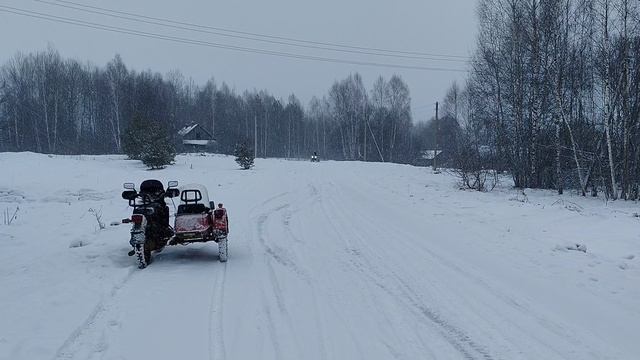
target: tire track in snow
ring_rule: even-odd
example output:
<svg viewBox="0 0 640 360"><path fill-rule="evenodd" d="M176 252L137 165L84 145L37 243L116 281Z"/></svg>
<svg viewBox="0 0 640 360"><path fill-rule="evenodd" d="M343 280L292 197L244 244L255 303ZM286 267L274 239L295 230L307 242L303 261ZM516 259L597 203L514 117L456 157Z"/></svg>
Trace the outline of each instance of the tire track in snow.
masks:
<svg viewBox="0 0 640 360"><path fill-rule="evenodd" d="M345 245L345 250L349 257L345 262L346 262L350 269L350 272L357 274L366 285L370 279L365 277L366 273L362 264L354 258L361 256L361 250L355 247L353 243L346 238L340 235L340 231L336 225L330 220L326 221L332 228L337 238L341 239ZM364 354L361 348L362 346L357 338L353 329L345 323L349 331L351 339L358 349L359 354L358 358L363 359L367 358ZM384 311L379 313L384 317L384 320L388 326L392 331L393 334L397 334L398 332L396 327L387 314ZM392 356L397 359L401 358L401 357L397 350L393 349L388 342L384 342L384 345ZM376 303L379 303L378 298L374 292L369 290L371 300ZM327 211L323 205L323 211L328 220L331 216ZM424 349L429 349L426 343L422 342ZM339 314L335 310L334 308L334 313Z"/></svg>
<svg viewBox="0 0 640 360"><path fill-rule="evenodd" d="M321 210L325 219L326 219L325 223L331 227L335 236L341 240L345 245L345 249L349 256L347 262L352 269L354 268L361 269L355 261L354 256L359 256L361 250L347 237L343 236L344 232L340 229L333 219L335 214L326 207L325 198L321 196L321 191L317 190L316 186L312 185L313 193L317 195L317 201L320 205ZM368 358L363 351L363 347L356 335L357 330L355 330L346 322L343 324L348 331L350 337L358 352L358 359L364 359ZM396 328L391 320L386 314L385 312L382 312L385 321L389 327L393 330L392 333L398 333ZM384 346L388 349L390 355L391 355L396 359L400 358L399 352L390 350L390 345L386 342L384 342ZM371 302L379 303L378 298L371 291ZM342 316L334 308L333 311L342 320ZM356 274L360 274L361 279L363 277L361 271L355 271ZM330 185L334 185L331 181ZM349 218L348 214L346 218Z"/></svg>
<svg viewBox="0 0 640 360"><path fill-rule="evenodd" d="M268 331L271 342L275 356L275 359L283 359L282 352L279 343L277 335L277 329L270 309L268 305L267 297L263 287L262 286L260 290L262 301L263 311L266 317L267 321Z"/></svg>
<svg viewBox="0 0 640 360"><path fill-rule="evenodd" d="M490 360L494 358L485 346L481 345L474 340L464 331L442 317L439 312L427 306L425 302L409 287L403 287L402 296L398 296L397 292L392 291L389 286L380 280L387 278L386 274L393 273L396 282L401 281L401 277L397 276L391 269L380 271L373 263L386 264L384 256L372 254L376 261L361 261L362 256L353 256L352 261L355 270L361 274L367 281L386 292L390 297L403 304L405 308L413 309L413 313L424 319L428 320L428 324L436 328L443 338L467 360L483 359ZM359 255L364 255L371 252L372 246L363 242L360 235L353 231L347 231L352 228L348 226L341 226L335 223L334 217L330 216L327 209L323 206L327 219L331 222L338 236L344 238L349 250ZM354 213L346 213L333 199L328 198L332 212L338 212L342 214L337 218L353 219ZM329 193L334 194L339 193L337 187L332 184L334 189ZM358 240L358 246L355 246L354 242L348 239ZM344 233L350 233L354 236L345 237ZM410 299L409 303L404 298Z"/></svg>
<svg viewBox="0 0 640 360"><path fill-rule="evenodd" d="M418 242L403 241L414 236L406 233L404 229L396 227L392 233L406 245L412 248L412 252L421 252L435 262L467 279L472 280L473 285L480 287L485 293L490 294L507 306L521 314L531 318L538 324L555 336L566 340L579 349L588 349L587 353L596 354L591 346L573 335L565 328L551 319L537 312L524 301L517 300L505 292L490 284L483 278L464 269L451 260L439 254ZM518 322L502 316L501 319L510 323L513 327L556 355L562 358L569 356L567 351L539 338L536 334L522 328ZM382 228L379 224L372 222L356 212L355 214L360 217L362 221L375 228L380 233L391 233L389 229ZM420 297L402 277L391 271L396 279L403 285L404 289L413 292L414 298ZM362 183L358 188L350 187L350 192L362 192ZM598 354L597 358L605 358L606 354ZM511 352L515 353L519 350L511 348ZM379 256L382 260L385 256Z"/></svg>
<svg viewBox="0 0 640 360"><path fill-rule="evenodd" d="M292 211L292 202L283 198L291 193L285 193L271 198L262 203L263 212L256 216L256 226L258 239L264 254L265 271L268 276L271 287L266 290L263 285L261 292L264 301L267 305L270 299L275 300L275 305L278 311L282 316L290 335L285 338L272 338L272 341L294 340L293 345L297 352L294 358L304 358L303 354L309 351L308 344L304 344L297 340L299 333L296 329L296 323L286 304L279 274L274 265L279 264L303 282L303 286L307 286L311 294L311 302L310 306L315 316L313 323L316 330L313 344L318 345L317 353L321 359L327 359L326 332L324 328L312 275L306 268L301 265L294 247L306 245L301 237L297 236L291 228L294 214L298 211ZM285 236L277 241L269 234L268 225L275 226L280 231L277 236ZM318 199L317 192L312 190L312 196L301 197L304 201L295 202L298 206L310 198L312 203ZM275 313L265 304L265 313L269 322L273 322ZM277 358L283 358L283 350L279 345ZM289 245L285 247L273 245L279 243ZM267 293L273 293L272 297L267 297ZM277 334L277 329L273 329L272 333Z"/></svg>
<svg viewBox="0 0 640 360"><path fill-rule="evenodd" d="M224 292L226 281L227 263L223 263L223 267L222 274L217 277L214 286L212 286L212 291L209 309L209 326L208 326L210 346L209 347L209 356L210 360L222 360L226 359L226 351L224 341Z"/></svg>
<svg viewBox="0 0 640 360"><path fill-rule="evenodd" d="M256 223L264 213L257 215L256 214L271 202L276 200L281 197L286 196L287 192L284 192L268 198L264 200L259 204L254 206L249 210L246 223L246 228L252 230L246 231L247 242L244 244L254 263L260 258L254 255L255 248L257 227ZM259 338L262 340L268 337L273 348L276 358L280 358L281 351L277 343L277 338L275 334L275 330L267 305L267 298L262 283L258 288L258 295L261 300L255 304L260 306L260 313L265 315L266 319L267 334ZM262 333L262 327L263 319L260 317L255 317L249 321L253 321L252 325ZM260 341L256 346L259 353L265 356L265 347L264 341Z"/></svg>
<svg viewBox="0 0 640 360"><path fill-rule="evenodd" d="M79 352L84 349L85 342L84 338L95 334L97 325L105 325L108 321L103 322L105 313L109 310L120 291L132 278L138 268L132 267L129 271L117 284L112 287L107 296L98 302L83 323L72 332L58 349L52 360L74 359ZM93 353L105 351L106 344L95 344Z"/></svg>
<svg viewBox="0 0 640 360"><path fill-rule="evenodd" d="M394 270L388 267L384 271L380 271L373 263L380 264L385 264L389 260L384 257L385 254L375 254L370 250L375 248L375 246L370 246L362 241L361 236L354 233L354 237L359 243L359 256L369 252L375 259L375 261L366 261L366 264L361 262L356 264L357 269L365 277L376 286L385 292L391 297L402 303L408 308L413 308L415 314L427 319L429 324L439 326L441 334L453 347L463 355L465 359L471 360L479 358L489 360L494 359L485 346L479 344L475 341L465 332L461 329L453 325L442 317L439 312L426 305L427 301L423 300L406 282L402 277L397 274ZM388 285L382 282L381 279L386 279L390 273L396 283L402 285L399 290L402 296L398 296L398 291L391 290ZM343 213L343 216L351 215L352 220L355 215L366 221L361 214L356 212L349 214ZM331 193L337 193L337 190ZM336 205L331 208L337 208Z"/></svg>
<svg viewBox="0 0 640 360"><path fill-rule="evenodd" d="M292 233L288 226L288 221L286 219L286 215L285 211L290 208L290 204L283 204L273 208L262 214L257 219L258 240L265 253L272 259L294 273L308 283L310 277L307 272L299 265L294 256L285 248L277 246L275 248L269 245L266 239L267 236L265 228L268 221L272 216L280 213L284 213L282 224L286 234L295 242L301 242ZM270 263L267 264L271 267Z"/></svg>
<svg viewBox="0 0 640 360"><path fill-rule="evenodd" d="M290 332L289 337L294 340L296 333L291 316L288 311L284 300L282 296L282 290L271 260L275 261L308 283L308 278L305 273L290 256L284 255L285 250L282 248L275 250L267 244L266 237L266 226L271 216L275 215L289 208L291 204L285 203L269 208L268 205L289 194L287 192L268 199L261 204L262 208L268 208L257 217L256 226L258 241L265 255L269 255L265 258L266 269L271 287L271 291L277 309L284 319ZM269 306L269 298L262 282L260 291L263 305L263 311L266 316L269 333L276 359L280 359L284 358L277 334L278 329L275 325L274 315ZM302 348L299 343L294 343L297 354L296 358L301 358Z"/></svg>
<svg viewBox="0 0 640 360"><path fill-rule="evenodd" d="M323 317L321 316L319 302L318 303L317 285L309 275L306 280L310 288L314 316L316 317L314 322L318 336L319 351L320 359L324 360L329 358L327 348L327 338L325 326L323 324ZM311 208L321 201L321 196L316 186L312 183L308 183L307 186L308 194L305 198L308 203L304 208ZM283 222L282 224L289 236L295 240L297 244L304 244L301 237L295 234L291 227L291 223L293 220L293 212L287 212L283 218ZM336 310L330 305L333 314L337 314ZM298 204L299 208L302 204L302 203Z"/></svg>

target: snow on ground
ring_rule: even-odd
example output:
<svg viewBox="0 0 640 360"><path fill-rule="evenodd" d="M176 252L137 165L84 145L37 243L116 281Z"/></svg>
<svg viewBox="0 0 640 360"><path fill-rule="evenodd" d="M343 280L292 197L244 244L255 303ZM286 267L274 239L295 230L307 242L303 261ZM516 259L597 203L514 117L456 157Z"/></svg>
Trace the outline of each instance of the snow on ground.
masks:
<svg viewBox="0 0 640 360"><path fill-rule="evenodd" d="M606 203L597 199L527 190L525 196L505 186L489 194L457 190L454 177L411 166L349 162L304 162L258 159L254 171L240 171L230 156L179 156L175 165L161 171L147 171L140 163L115 156L50 156L27 153L4 153L0 155L0 212L18 210L18 218L9 226L0 224L0 359L578 359L638 359L640 355L640 220L637 202ZM128 255L128 226L109 226L131 214L120 194L123 182L148 178L204 183L213 201L226 203L230 218L229 263L219 263L216 244L167 247L146 270L138 270ZM100 230L91 209L101 213L106 229ZM586 246L587 252L567 250L577 245Z"/></svg>

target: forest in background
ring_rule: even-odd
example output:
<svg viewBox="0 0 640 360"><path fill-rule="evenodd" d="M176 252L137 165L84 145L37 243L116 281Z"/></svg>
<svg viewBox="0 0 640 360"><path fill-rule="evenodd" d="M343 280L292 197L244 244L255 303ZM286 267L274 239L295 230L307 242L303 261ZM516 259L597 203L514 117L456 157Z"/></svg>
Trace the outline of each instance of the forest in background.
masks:
<svg viewBox="0 0 640 360"><path fill-rule="evenodd" d="M277 98L265 90L237 93L224 83L219 85L212 79L200 86L175 70L164 76L149 70L140 72L129 69L117 54L104 68L71 59L63 59L55 49L29 54L18 54L0 68L0 151L30 151L58 154L110 154L123 152L123 141L132 120L137 117L163 126L176 138L179 128L196 122L215 135L217 152L231 154L238 143L257 144L257 157L306 158L316 150L324 159L380 161L412 163L422 148L432 146L421 133L429 128L412 123L409 87L398 75L388 79L378 78L370 90L366 89L360 75L356 73L334 83L323 97L312 99L305 107L293 93L286 99Z"/></svg>
<svg viewBox="0 0 640 360"><path fill-rule="evenodd" d="M377 78L371 89L366 89L359 73L335 82L324 95L304 104L293 94L282 100L265 91L249 90L239 93L212 79L201 85L175 71L162 75L149 70L140 72L128 68L117 54L104 68L62 57L53 49L30 54L19 54L0 67L0 151L31 151L62 154L107 154L123 152L123 137L134 117L161 124L174 138L179 128L197 122L215 135L218 152L231 154L238 143L256 144L257 157L306 158L316 150L324 159L420 163L424 150L444 150L446 165L455 169L465 185L482 191L492 187L482 185L489 178L497 179L499 173L508 172L517 188L575 189L583 195L604 193L608 199L640 199L640 4L633 0L478 0L477 9L479 24L477 46L470 61L468 79L462 84L453 83L441 103L440 119L417 123L411 116L411 91L401 77Z"/></svg>

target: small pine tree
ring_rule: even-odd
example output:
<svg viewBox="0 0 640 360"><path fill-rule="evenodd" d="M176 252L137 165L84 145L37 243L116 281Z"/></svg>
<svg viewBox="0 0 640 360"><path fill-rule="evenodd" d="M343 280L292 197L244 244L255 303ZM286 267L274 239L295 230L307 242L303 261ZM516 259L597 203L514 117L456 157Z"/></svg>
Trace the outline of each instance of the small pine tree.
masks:
<svg viewBox="0 0 640 360"><path fill-rule="evenodd" d="M236 145L234 152L234 154L236 157L235 161L240 165L242 169L246 170L251 168L254 164L253 150L249 148L245 141Z"/></svg>
<svg viewBox="0 0 640 360"><path fill-rule="evenodd" d="M144 149L143 150L140 158L144 164L153 169L163 168L167 165L170 165L174 161L176 153L174 144L169 135L166 127L159 125L147 129L145 139Z"/></svg>
<svg viewBox="0 0 640 360"><path fill-rule="evenodd" d="M161 168L172 163L175 158L175 147L170 137L166 127L161 124L154 124L139 115L135 115L129 125L125 133L123 140L123 151L127 154L130 159L141 160L144 164L153 169Z"/></svg>

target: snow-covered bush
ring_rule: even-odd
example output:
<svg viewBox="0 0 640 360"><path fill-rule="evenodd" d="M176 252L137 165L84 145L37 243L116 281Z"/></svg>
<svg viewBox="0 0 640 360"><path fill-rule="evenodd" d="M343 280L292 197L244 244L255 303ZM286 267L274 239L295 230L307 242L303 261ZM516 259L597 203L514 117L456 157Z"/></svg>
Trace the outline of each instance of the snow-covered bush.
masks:
<svg viewBox="0 0 640 360"><path fill-rule="evenodd" d="M102 230L106 228L106 226L102 219L102 210L100 209L96 210L96 209L91 208L87 211L90 213L94 216L97 222L99 229Z"/></svg>
<svg viewBox="0 0 640 360"><path fill-rule="evenodd" d="M453 155L453 174L459 179L461 187L480 191L492 191L499 182L499 172L493 169L493 158L491 149L484 146L480 145L475 134L469 128L458 133L458 137L457 146Z"/></svg>

